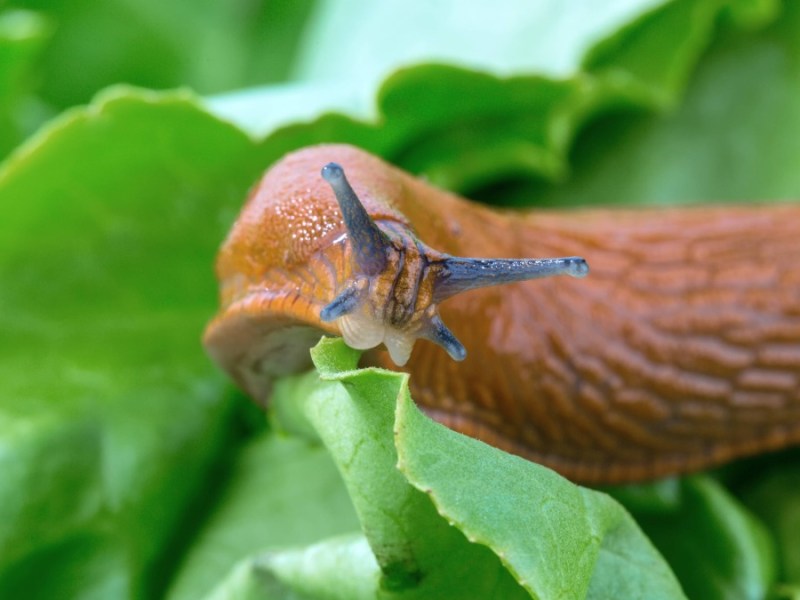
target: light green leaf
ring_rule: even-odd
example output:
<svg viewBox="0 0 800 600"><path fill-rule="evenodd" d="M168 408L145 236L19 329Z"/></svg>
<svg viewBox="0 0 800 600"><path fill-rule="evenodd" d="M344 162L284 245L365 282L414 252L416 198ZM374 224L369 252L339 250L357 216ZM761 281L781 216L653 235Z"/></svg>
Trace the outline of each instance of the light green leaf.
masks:
<svg viewBox="0 0 800 600"><path fill-rule="evenodd" d="M471 541L486 545L499 556L517 580L536 598L682 598L680 587L666 564L625 510L605 494L578 487L550 470L452 431L423 416L405 390L398 400L396 434L400 469L413 485L430 496L441 515L455 524Z"/></svg>
<svg viewBox="0 0 800 600"><path fill-rule="evenodd" d="M262 555L242 562L205 600L368 600L375 597L379 586L380 571L368 543L362 534L328 540L303 549L289 550Z"/></svg>
<svg viewBox="0 0 800 600"><path fill-rule="evenodd" d="M397 454L394 445L395 405L399 397L407 393L406 376L379 370L355 370L359 353L350 349L339 339L323 339L311 352L321 378L316 390L307 396L276 400L300 402L307 417L334 458L360 520L363 530L382 572L380 588L393 598L522 598L527 596L487 548L467 542L462 533L439 516L428 498L410 485L396 468Z"/></svg>
<svg viewBox="0 0 800 600"><path fill-rule="evenodd" d="M467 11L451 2L427 6L400 2L374 3L355 1L322 3L312 26L302 70L307 85L230 95L211 102L211 109L238 122L255 136L264 134L277 123L311 118L309 123L283 129L265 139L265 148L279 140L283 149L321 141L347 141L376 152L446 188L465 191L513 176L562 180L568 172L567 153L575 134L589 117L623 107L662 109L674 106L698 57L710 42L716 22L729 8L729 2L701 0L662 2L648 0L615 2L598 12L589 2L546 3L535 10L511 0ZM736 12L740 26L767 21L776 12L772 3L756 2ZM436 35L420 35L420 27L437 31ZM414 36L414 43L402 43L402 35ZM475 43L477 25L481 27L480 43ZM415 26L404 29L401 24L413 21ZM355 51L368 46L372 52ZM387 37L387 27L396 33Z"/></svg>
<svg viewBox="0 0 800 600"><path fill-rule="evenodd" d="M333 456L351 496L366 536L382 572L381 586L391 598L499 598L524 597L523 588L535 598L597 598L683 598L682 591L666 565L627 513L605 494L579 488L549 470L500 451L449 430L422 415L410 399L405 375L372 369L354 370L359 355L340 340L324 339L311 351L321 379L315 390L297 397L278 397L278 402L298 402ZM293 390L310 389L298 384Z"/></svg>

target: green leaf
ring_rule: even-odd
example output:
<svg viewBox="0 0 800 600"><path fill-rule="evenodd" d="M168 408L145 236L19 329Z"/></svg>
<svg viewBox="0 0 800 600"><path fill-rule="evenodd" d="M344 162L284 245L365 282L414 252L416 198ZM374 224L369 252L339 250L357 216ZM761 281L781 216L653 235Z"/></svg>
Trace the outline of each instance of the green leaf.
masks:
<svg viewBox="0 0 800 600"><path fill-rule="evenodd" d="M681 501L681 488L682 484L680 478L672 477L647 483L615 486L606 487L605 491L633 513L671 513L679 508Z"/></svg>
<svg viewBox="0 0 800 600"><path fill-rule="evenodd" d="M362 534L328 540L302 549L291 549L259 556L242 562L205 600L368 600L375 597L380 573L369 545Z"/></svg>
<svg viewBox="0 0 800 600"><path fill-rule="evenodd" d="M397 454L394 446L395 406L400 395L407 394L406 377L395 373L371 369L356 371L358 353L346 347L340 339L323 339L312 351L312 358L319 371L321 380L316 390L308 396L287 400L302 403L304 412L333 457L341 474L360 520L363 530L382 572L380 587L395 598L523 598L525 594L492 553L484 547L468 543L462 534L439 516L428 498L410 485L396 468Z"/></svg>
<svg viewBox="0 0 800 600"><path fill-rule="evenodd" d="M0 158L4 157L10 150L20 142L27 129L24 101L34 79L33 72L36 61L44 44L51 34L51 27L47 20L34 12L18 10L7 10L0 13Z"/></svg>
<svg viewBox="0 0 800 600"><path fill-rule="evenodd" d="M0 280L14 284L0 286L0 379L3 383L0 405L0 597L47 597L62 585L75 598L108 592L152 595L170 567L169 550L202 503L203 477L234 441L233 419L236 409L220 376L214 373L198 342L205 322L214 309L216 292L210 269L217 244L256 170L247 157L252 145L242 133L208 116L185 94L160 95L122 90L105 95L88 109L70 112L40 134L0 170Z"/></svg>
<svg viewBox="0 0 800 600"><path fill-rule="evenodd" d="M452 431L424 416L404 389L397 408L397 444L400 470L416 488L430 495L440 514L452 522L473 542L487 545L498 555L514 576L535 598L612 598L682 598L680 587L668 567L625 510L605 494L576 486L550 470Z"/></svg>
<svg viewBox="0 0 800 600"><path fill-rule="evenodd" d="M779 549L779 560L780 581L794 585L800 592L800 546L797 541L800 536L800 468L796 463L796 454L793 461L785 464L777 464L764 470L753 480L748 481L746 486L742 486L743 501L764 523L772 534Z"/></svg>
<svg viewBox="0 0 800 600"><path fill-rule="evenodd" d="M536 12L512 0L465 11L453 2L431 5L400 3L323 3L310 28L312 40L301 63L306 85L226 96L211 103L212 110L237 122L255 136L266 134L276 123L310 119L308 123L279 130L265 140L265 148L279 141L282 150L321 141L354 142L452 190L465 191L513 176L540 177L558 181L568 174L567 153L577 131L589 117L622 107L661 109L674 106L696 61L711 40L716 21L735 4L738 26L762 24L775 14L774 4L694 0L676 2L634 1L617 3L598 12L590 2L546 3ZM414 36L414 43L402 43L402 35ZM481 28L480 43L475 43L477 27ZM414 21L414 26L404 30L401 24ZM419 30L436 31L423 36ZM396 34L385 36L388 27Z"/></svg>
<svg viewBox="0 0 800 600"><path fill-rule="evenodd" d="M719 484L707 476L694 476L681 480L680 499L677 507L671 511L641 509L633 513L642 528L666 558L680 580L689 597L709 599L763 599L775 580L775 547L763 525Z"/></svg>
<svg viewBox="0 0 800 600"><path fill-rule="evenodd" d="M306 45L299 61L299 73L303 79L343 81L358 86L369 96L385 75L401 66L426 62L449 64L477 71L505 73L535 72L555 78L569 77L579 70L583 57L597 42L615 34L622 26L667 3L663 0L630 0L608 4L601 12L591 0L577 0L566 5L556 0L541 2L535 9L522 0L501 0L495 3L471 5L468 10L456 0L435 3L365 2L322 2L309 27L309 36L315 43ZM371 52L362 52L368 46Z"/></svg>
<svg viewBox="0 0 800 600"><path fill-rule="evenodd" d="M668 117L641 117L619 116L597 122L582 134L576 145L574 176L561 186L522 186L518 191L516 203L529 204L534 197L537 203L554 206L623 203L675 204L705 201L758 201L796 199L800 196L800 174L795 158L800 152L800 106L794 100L800 93L800 80L796 75L800 66L800 5L794 1L782 4L783 16L767 29L747 35L735 35L729 32L718 39L698 68L684 102Z"/></svg>
<svg viewBox="0 0 800 600"><path fill-rule="evenodd" d="M278 402L298 402L335 459L382 573L381 587L391 598L497 598L526 597L523 588L534 597L605 598L620 597L683 598L680 588L666 565L626 512L605 494L582 489L546 469L456 433L424 417L409 398L406 375L372 369L354 370L359 355L337 339L323 339L311 352L321 380L310 393L278 398ZM292 555L291 563L301 562L307 570L301 581L314 570L304 558L309 550ZM309 391L305 384L290 388ZM290 588L302 594L302 587Z"/></svg>
<svg viewBox="0 0 800 600"><path fill-rule="evenodd" d="M97 91L111 85L123 83L161 89L187 85L202 93L211 93L282 80L289 75L302 28L314 3L310 0L275 0L265 3L222 3L211 0L134 0L10 0L14 6L37 9L56 25L55 34L43 57L40 95L45 102L59 110L89 101Z"/></svg>
<svg viewBox="0 0 800 600"><path fill-rule="evenodd" d="M171 600L192 600L202 597L217 585L233 567L235 563L268 550L310 544L324 538L358 530L359 526L349 498L331 458L323 447L295 438L289 438L269 433L248 443L237 457L213 511L197 536L168 595ZM257 557L249 567L239 567L247 571L261 567L263 560Z"/></svg>

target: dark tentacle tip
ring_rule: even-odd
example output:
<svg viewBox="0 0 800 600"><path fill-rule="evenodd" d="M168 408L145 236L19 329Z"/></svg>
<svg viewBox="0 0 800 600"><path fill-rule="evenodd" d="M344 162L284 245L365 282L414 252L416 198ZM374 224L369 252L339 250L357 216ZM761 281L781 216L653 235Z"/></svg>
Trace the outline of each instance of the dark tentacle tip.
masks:
<svg viewBox="0 0 800 600"><path fill-rule="evenodd" d="M323 167L321 171L321 176L330 184L340 181L344 178L344 170L338 163L330 162Z"/></svg>
<svg viewBox="0 0 800 600"><path fill-rule="evenodd" d="M321 310L320 315L321 320L325 322L333 321L354 311L361 303L363 294L367 287L367 281L364 279L357 279L351 283L327 305Z"/></svg>
<svg viewBox="0 0 800 600"><path fill-rule="evenodd" d="M430 330L426 332L425 337L444 348L452 359L456 361L462 361L466 358L467 352L465 348L461 343L443 322L437 313L432 315L429 326Z"/></svg>
<svg viewBox="0 0 800 600"><path fill-rule="evenodd" d="M342 312L334 301L324 307L320 312L320 319L324 322L329 322L334 320L343 316Z"/></svg>
<svg viewBox="0 0 800 600"><path fill-rule="evenodd" d="M583 278L589 274L590 270L589 266L586 260L580 257L575 257L571 259L569 274L570 275L577 278Z"/></svg>
<svg viewBox="0 0 800 600"><path fill-rule="evenodd" d="M463 345L456 339L454 344L452 344L445 348L449 355L452 359L459 362L465 360L467 352Z"/></svg>

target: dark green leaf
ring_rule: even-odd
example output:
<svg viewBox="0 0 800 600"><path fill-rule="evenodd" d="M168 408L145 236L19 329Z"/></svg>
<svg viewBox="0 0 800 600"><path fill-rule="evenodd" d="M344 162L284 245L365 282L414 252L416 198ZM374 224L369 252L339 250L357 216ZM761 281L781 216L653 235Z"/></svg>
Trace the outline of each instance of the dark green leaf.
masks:
<svg viewBox="0 0 800 600"><path fill-rule="evenodd" d="M761 523L723 488L708 476L695 476L681 480L680 501L677 509L670 512L659 509L655 511L643 510L633 511L637 521L666 558L680 580L689 597L712 600L763 599L775 579L775 551L772 540Z"/></svg>
<svg viewBox="0 0 800 600"><path fill-rule="evenodd" d="M85 103L99 90L111 85L123 83L161 89L188 85L202 93L211 93L287 79L290 73L296 49L313 0L280 0L244 2L218 2L214 0L102 0L11 0L13 5L39 11L56 25L55 34L44 55L40 93L43 100L58 109Z"/></svg>
<svg viewBox="0 0 800 600"><path fill-rule="evenodd" d="M531 199L547 205L629 203L671 204L704 201L757 201L800 198L800 169L796 168L796 158L800 153L800 106L795 100L800 94L800 3L784 3L784 14L769 29L746 36L729 34L718 40L695 74L684 103L671 116L632 119L623 115L600 122L590 128L577 143L574 176L565 185L546 189L525 187L519 191L519 203L530 203Z"/></svg>
<svg viewBox="0 0 800 600"><path fill-rule="evenodd" d="M201 529L169 594L171 600L192 600L202 597L217 585L238 561L271 549L310 544L323 538L360 529L352 505L330 456L320 445L270 433L247 444L234 464L229 480L222 481L224 488L206 525Z"/></svg>
<svg viewBox="0 0 800 600"><path fill-rule="evenodd" d="M764 522L776 541L779 551L780 581L793 585L800 589L800 528L800 467L796 464L778 464L762 473L742 490L744 502Z"/></svg>
<svg viewBox="0 0 800 600"><path fill-rule="evenodd" d="M21 141L24 134L29 134L26 111L26 97L36 78L34 74L36 61L45 42L49 37L52 29L48 21L34 12L18 10L7 10L0 13L0 159Z"/></svg>

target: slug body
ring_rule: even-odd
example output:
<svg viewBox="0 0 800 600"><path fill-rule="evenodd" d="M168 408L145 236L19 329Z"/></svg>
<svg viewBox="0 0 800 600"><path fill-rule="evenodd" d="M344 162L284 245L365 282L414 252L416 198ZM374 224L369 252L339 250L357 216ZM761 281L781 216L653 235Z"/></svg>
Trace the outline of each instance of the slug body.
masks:
<svg viewBox="0 0 800 600"><path fill-rule="evenodd" d="M406 358L413 398L434 418L459 431L548 466L577 481L603 483L642 480L714 466L730 459L800 443L800 205L553 211L524 214L475 205L430 186L351 146L312 147L289 155L269 170L252 194L222 248L216 266L221 285L221 311L206 330L205 344L212 357L257 401L266 402L273 378L309 367L308 350L324 332L364 341L367 363L393 369ZM458 256L500 257L567 256L563 274L583 276L578 256L586 257L593 270L587 279L560 277L470 290L436 265ZM332 161L341 164L365 210L388 249L376 266L344 226L342 210L319 168ZM392 267L392 275L362 283L364 270ZM386 325L375 331L366 316L379 314Z"/></svg>

